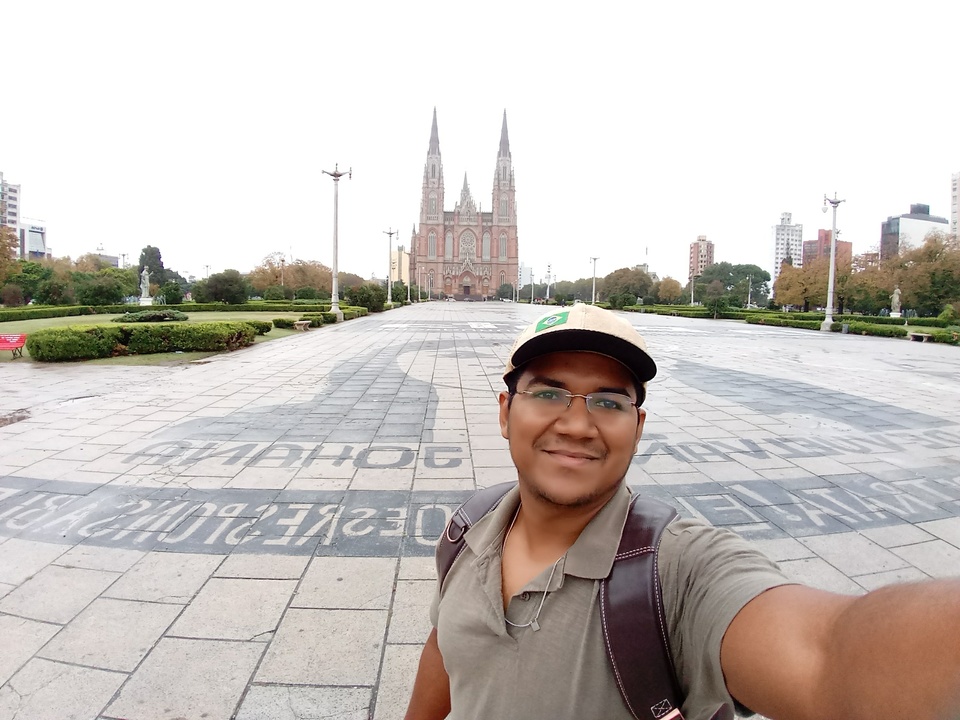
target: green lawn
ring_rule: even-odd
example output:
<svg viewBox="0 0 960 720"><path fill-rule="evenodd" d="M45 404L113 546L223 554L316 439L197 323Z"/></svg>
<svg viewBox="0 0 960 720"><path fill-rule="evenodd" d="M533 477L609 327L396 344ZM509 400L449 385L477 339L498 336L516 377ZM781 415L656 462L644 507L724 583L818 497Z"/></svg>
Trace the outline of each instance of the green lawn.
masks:
<svg viewBox="0 0 960 720"><path fill-rule="evenodd" d="M0 334L28 334L44 328L77 325L90 325L113 324L109 321L119 315L92 315L28 320L0 323ZM83 361L90 364L113 365L178 365L185 364L217 354L212 352L188 352L186 353L160 353L145 355L134 355ZM302 313L280 312L273 314L258 312L190 312L188 322L232 321L252 319L265 320L281 317L298 319ZM265 336L256 335L255 344L281 339L297 332L295 330L275 328ZM23 347L23 358L14 360L10 351L0 351L0 364L11 362L33 362L26 347Z"/></svg>

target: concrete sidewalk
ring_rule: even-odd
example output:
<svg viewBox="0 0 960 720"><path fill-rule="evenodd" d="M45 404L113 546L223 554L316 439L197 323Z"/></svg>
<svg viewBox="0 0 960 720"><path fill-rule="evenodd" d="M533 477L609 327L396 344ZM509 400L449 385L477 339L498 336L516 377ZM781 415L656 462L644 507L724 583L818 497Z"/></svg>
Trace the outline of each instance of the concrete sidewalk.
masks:
<svg viewBox="0 0 960 720"><path fill-rule="evenodd" d="M5 363L0 375L0 718L222 719L401 718L428 625L427 608L434 588L433 545L451 512L473 489L516 477L497 424L496 396L506 355L517 332L544 309L503 303L427 303L324 328L179 368ZM647 430L627 479L640 491L671 502L685 514L734 529L776 559L795 578L834 591L857 594L892 582L960 574L960 350L953 347L706 321L628 314L646 337L661 371L649 390Z"/></svg>

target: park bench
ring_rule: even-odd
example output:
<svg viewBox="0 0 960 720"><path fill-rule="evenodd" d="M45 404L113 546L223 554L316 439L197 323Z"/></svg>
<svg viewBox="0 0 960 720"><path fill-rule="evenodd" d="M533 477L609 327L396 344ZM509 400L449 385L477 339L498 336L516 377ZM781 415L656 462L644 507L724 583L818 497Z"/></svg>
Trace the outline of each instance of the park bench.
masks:
<svg viewBox="0 0 960 720"><path fill-rule="evenodd" d="M912 332L908 334L908 338L912 341L928 342L933 335L926 333Z"/></svg>
<svg viewBox="0 0 960 720"><path fill-rule="evenodd" d="M0 350L11 350L13 354L13 358L22 357L22 349L25 343L26 338L25 334L16 335L10 334L0 335Z"/></svg>
<svg viewBox="0 0 960 720"><path fill-rule="evenodd" d="M293 326L296 330L301 331L307 331L313 321L307 320L301 320L294 322Z"/></svg>

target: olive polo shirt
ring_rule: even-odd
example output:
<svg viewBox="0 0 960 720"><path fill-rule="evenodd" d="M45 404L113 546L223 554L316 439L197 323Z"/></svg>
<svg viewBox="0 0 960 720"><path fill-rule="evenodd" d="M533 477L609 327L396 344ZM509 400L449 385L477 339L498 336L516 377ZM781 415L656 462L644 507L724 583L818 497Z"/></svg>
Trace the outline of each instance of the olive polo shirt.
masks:
<svg viewBox="0 0 960 720"><path fill-rule="evenodd" d="M560 561L547 587L552 567L548 567L511 599L505 616L519 625L533 620L545 589L547 593L538 621L540 631L506 625L501 588L501 550L506 529L519 505L519 489L513 487L495 509L476 522L465 536L465 546L431 605L431 620L438 632L438 643L450 681L452 720L591 718L631 719L611 672L602 634L599 600L600 581L610 573L632 494L625 484L595 516ZM658 561L671 649L678 678L686 698L682 711L686 720L708 719L722 703L732 703L720 667L720 644L727 628L742 606L767 589L790 582L773 562L731 532L694 521L680 520L668 526L662 537Z"/></svg>

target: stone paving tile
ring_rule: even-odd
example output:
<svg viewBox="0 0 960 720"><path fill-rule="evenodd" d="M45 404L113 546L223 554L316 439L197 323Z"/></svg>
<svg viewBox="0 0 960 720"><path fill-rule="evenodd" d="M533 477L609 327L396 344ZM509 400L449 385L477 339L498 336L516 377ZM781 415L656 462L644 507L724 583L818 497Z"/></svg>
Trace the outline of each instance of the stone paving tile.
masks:
<svg viewBox="0 0 960 720"><path fill-rule="evenodd" d="M275 629L297 585L296 580L276 580L213 578L207 582L170 630L169 636L217 639L267 641Z"/></svg>
<svg viewBox="0 0 960 720"><path fill-rule="evenodd" d="M28 579L68 550L68 546L14 538L6 540L0 553L0 582L18 585Z"/></svg>
<svg viewBox="0 0 960 720"><path fill-rule="evenodd" d="M414 468L357 468L348 489L355 490L388 490L411 489L414 478Z"/></svg>
<svg viewBox="0 0 960 720"><path fill-rule="evenodd" d="M888 585L911 582L916 582L930 579L928 575L913 567L906 567L901 569L865 575L857 576L854 580L867 591L871 591Z"/></svg>
<svg viewBox="0 0 960 720"><path fill-rule="evenodd" d="M385 609L389 608L398 563L395 558L323 557L314 557L291 603L292 607L305 608L358 609Z"/></svg>
<svg viewBox="0 0 960 720"><path fill-rule="evenodd" d="M245 697L235 720L310 720L323 718L323 720L369 720L373 691L369 688L276 686L253 685Z"/></svg>
<svg viewBox="0 0 960 720"><path fill-rule="evenodd" d="M12 616L0 614L0 638L2 638L2 652L0 652L0 687L16 673L44 644L60 630L60 626Z"/></svg>
<svg viewBox="0 0 960 720"><path fill-rule="evenodd" d="M811 558L815 558L815 553L809 548L796 539L792 538L774 538L770 539L752 540L751 545L762 551L775 562Z"/></svg>
<svg viewBox="0 0 960 720"><path fill-rule="evenodd" d="M888 549L901 546L910 545L933 540L935 537L913 525L900 524L891 526L861 529L860 533L880 546Z"/></svg>
<svg viewBox="0 0 960 720"><path fill-rule="evenodd" d="M432 628L429 617L429 608L436 590L436 579L430 580L403 580L397 582L387 640L391 643L424 643Z"/></svg>
<svg viewBox="0 0 960 720"><path fill-rule="evenodd" d="M111 598L180 604L187 603L198 591L223 560L223 556L158 552L150 554L138 562L113 585L104 595Z"/></svg>
<svg viewBox="0 0 960 720"><path fill-rule="evenodd" d="M93 570L100 570L121 573L125 572L145 555L144 551L102 547L81 544L74 547L60 556L54 561L55 565Z"/></svg>
<svg viewBox="0 0 960 720"><path fill-rule="evenodd" d="M921 571L932 577L939 578L960 577L960 549L942 540L933 540L933 541L895 548L891 551L899 556Z"/></svg>
<svg viewBox="0 0 960 720"><path fill-rule="evenodd" d="M202 718L206 720L230 720L245 688L264 650L263 643L244 643L208 640L165 638L151 652L103 714L110 717L143 720L169 720L173 718Z"/></svg>
<svg viewBox="0 0 960 720"><path fill-rule="evenodd" d="M42 659L33 659L5 685L0 690L0 717L45 720L82 720L97 716L98 712L109 700L126 678L124 674L58 663Z"/></svg>
<svg viewBox="0 0 960 720"><path fill-rule="evenodd" d="M784 561L780 563L781 569L792 579L806 585L836 593L851 595L862 595L864 591L859 585L825 561L819 558L810 558Z"/></svg>
<svg viewBox="0 0 960 720"><path fill-rule="evenodd" d="M807 537L802 538L798 541L809 548L819 556L848 576L871 574L906 568L908 564L894 554L856 533L840 533L831 535Z"/></svg>
<svg viewBox="0 0 960 720"><path fill-rule="evenodd" d="M297 468L246 467L241 470L223 487L230 488L267 489L276 489L281 490L285 488L297 473Z"/></svg>
<svg viewBox="0 0 960 720"><path fill-rule="evenodd" d="M233 553L227 557L215 572L214 577L221 578L272 579L301 579L310 560L308 556L296 555L256 554L241 554Z"/></svg>
<svg viewBox="0 0 960 720"><path fill-rule="evenodd" d="M919 523L917 527L947 542L955 547L960 548L960 518L955 517L934 521Z"/></svg>
<svg viewBox="0 0 960 720"><path fill-rule="evenodd" d="M412 690L422 649L422 645L402 645L388 644L385 651L373 720L403 720Z"/></svg>
<svg viewBox="0 0 960 720"><path fill-rule="evenodd" d="M99 598L92 603L38 653L39 657L104 669L128 672L133 671L182 610L181 606Z"/></svg>
<svg viewBox="0 0 960 720"><path fill-rule="evenodd" d="M16 586L12 584L0 583L0 598L2 598L10 592L16 588Z"/></svg>
<svg viewBox="0 0 960 720"><path fill-rule="evenodd" d="M0 611L47 622L66 623L75 617L79 612L117 579L120 574L101 571L59 567L50 564L0 601Z"/></svg>
<svg viewBox="0 0 960 720"><path fill-rule="evenodd" d="M387 612L379 610L323 610L291 608L285 615L255 678L257 683L277 683L307 685L371 685L375 683L387 621ZM325 638L322 648L317 646L317 638Z"/></svg>

